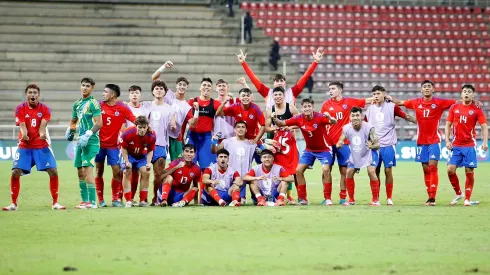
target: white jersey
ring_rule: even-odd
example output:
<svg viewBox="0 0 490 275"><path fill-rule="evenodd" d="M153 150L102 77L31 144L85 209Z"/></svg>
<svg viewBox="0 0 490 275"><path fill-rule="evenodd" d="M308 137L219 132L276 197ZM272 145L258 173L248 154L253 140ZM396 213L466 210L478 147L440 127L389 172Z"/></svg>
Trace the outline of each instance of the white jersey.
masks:
<svg viewBox="0 0 490 275"><path fill-rule="evenodd" d="M343 126L343 133L347 138L350 142L349 146L351 151L348 162L356 168L363 168L369 166L373 160L372 157L373 151L378 152L369 148L365 145L369 139L369 133L373 126L366 122L362 121L361 129L358 131L354 129L351 123Z"/></svg>
<svg viewBox="0 0 490 275"><path fill-rule="evenodd" d="M164 98L165 103L169 104L169 106L170 104L171 106L175 99L175 92L174 92L170 89L168 89Z"/></svg>
<svg viewBox="0 0 490 275"><path fill-rule="evenodd" d="M396 145L397 141L397 137L395 129L395 104L391 102L384 102L379 106L375 104L369 106L366 112L366 116L368 123L374 126L377 137L378 136L381 147L384 147Z"/></svg>
<svg viewBox="0 0 490 275"><path fill-rule="evenodd" d="M233 168L233 170L238 171L240 175L244 175L248 173L250 169L253 157L256 146L256 144L252 144L247 140L240 141L236 136L231 138L225 139L222 141L224 148L230 153L229 160L229 166Z"/></svg>
<svg viewBox="0 0 490 275"><path fill-rule="evenodd" d="M169 132L169 136L175 139L176 139L180 136L180 132L183 125L186 117L189 111L192 107L186 102L188 101L175 99L172 104L171 106L175 109L176 113L176 123L177 127L175 131L170 130Z"/></svg>
<svg viewBox="0 0 490 275"><path fill-rule="evenodd" d="M148 117L148 113L146 109L147 108L144 108L142 104L138 104L140 105L138 107L134 107L128 104L129 105L127 105L132 112L135 117L142 116ZM134 126L134 125L131 121L127 120L126 121L126 126L129 127Z"/></svg>
<svg viewBox="0 0 490 275"><path fill-rule="evenodd" d="M148 109L149 115L150 126L156 134L156 145L161 146L167 146L168 142L170 127L170 122L172 118L176 112L174 108L166 103L162 105L157 105L153 102L143 102L144 107Z"/></svg>
<svg viewBox="0 0 490 275"><path fill-rule="evenodd" d="M277 188L280 183L280 181L275 180L271 179L275 176L280 177L280 171L285 169L281 166L276 164L273 164L271 170L268 172L264 171L263 164L260 164L255 166L251 169L254 171L256 177L266 176L266 180L258 180L258 185L261 192L265 195L271 195L274 189L278 189Z"/></svg>
<svg viewBox="0 0 490 275"><path fill-rule="evenodd" d="M296 100L293 95L292 89L290 88L289 88L285 90L284 97L284 101L292 105L295 105L295 100ZM275 103L273 99L273 89L270 89L268 93L268 95L266 99L266 111L272 108L275 104Z"/></svg>
<svg viewBox="0 0 490 275"><path fill-rule="evenodd" d="M231 138L231 137L235 136L234 130L235 120L232 116L215 116L214 122L213 135L216 133L221 132L221 139ZM225 105L225 107L228 107L233 104L236 103L236 99L233 99L233 102L228 101Z"/></svg>
<svg viewBox="0 0 490 275"><path fill-rule="evenodd" d="M213 164L208 168L211 170L211 180L218 180L219 184L214 187L216 190L223 191L228 191L234 181L234 176L236 172L231 166L228 166L228 169L223 173L219 170L219 166L217 163Z"/></svg>

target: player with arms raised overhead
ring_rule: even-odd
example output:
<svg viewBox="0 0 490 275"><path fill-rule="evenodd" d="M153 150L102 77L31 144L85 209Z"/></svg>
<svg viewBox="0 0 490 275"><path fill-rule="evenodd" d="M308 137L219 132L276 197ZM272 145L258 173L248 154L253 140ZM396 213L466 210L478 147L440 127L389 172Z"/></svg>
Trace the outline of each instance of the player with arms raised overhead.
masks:
<svg viewBox="0 0 490 275"><path fill-rule="evenodd" d="M363 99L342 97L343 83L338 81L328 83L330 99L323 102L321 110L321 113L328 113L329 115L337 120L337 124L327 126L327 141L332 147L332 156L333 160L330 166L330 172L336 159L339 167L340 177L340 204L344 204L347 194L346 195L345 179L347 167L347 162L350 155L349 146L345 146L337 149L336 144L342 133L342 128L349 123L350 110L354 107L364 107L372 102L372 98ZM326 204L329 199L331 202L332 185L332 181L324 181L324 200L321 204ZM346 140L345 144L349 144L349 140ZM331 180L331 171L329 177Z"/></svg>
<svg viewBox="0 0 490 275"><path fill-rule="evenodd" d="M473 103L473 99L475 90L474 86L469 84L462 85L462 102L456 104L451 107L447 119L445 131L446 148L452 152L448 162L447 172L450 181L456 193L456 198L449 204L454 205L464 197L464 206L471 206L470 200L474 184L474 169L477 168L476 145L476 136L475 127L477 122L481 125L481 129L483 138L482 150L488 151L488 130L486 118L482 110ZM465 167L466 180L465 185L465 194L462 193L456 171L457 167L464 167ZM451 141L451 131L453 134L453 138Z"/></svg>
<svg viewBox="0 0 490 275"><path fill-rule="evenodd" d="M100 140L100 150L95 158L96 168L96 175L95 179L96 189L100 207L107 207L104 198L104 181L103 177L105 160L107 156L107 164L111 166L113 176L111 181L112 197L112 207L121 207L123 206L120 200L123 192L122 187L121 171L119 163L120 152L118 146L118 139L124 127L125 129L126 121L134 122L135 117L129 107L117 99L120 95L120 89L118 85L112 84L107 84L104 89L103 96L103 101L99 102L101 110L103 126L100 130L99 134Z"/></svg>
<svg viewBox="0 0 490 275"><path fill-rule="evenodd" d="M44 104L39 102L40 88L35 84L29 84L25 90L26 101L18 105L15 110L15 116L16 126L20 127L18 147L14 157L10 183L12 204L1 209L4 211L9 211L18 210L18 204L17 200L20 190L20 176L29 174L33 166L36 165L38 171L46 171L50 178L49 183L52 200L52 210L63 210L67 208L58 203L58 192L59 182L56 161L48 142L47 125L51 118L51 111L49 107Z"/></svg>
<svg viewBox="0 0 490 275"><path fill-rule="evenodd" d="M296 178L298 193L298 203L302 205L308 205L306 185L306 181L304 175L305 170L309 167L313 165L315 160L318 159L322 165L322 173L324 181L331 182L330 164L332 163L332 156L330 151L330 147L327 142L326 125L338 123L338 122L327 114L322 114L314 111L314 101L308 98L304 98L301 103L302 107L302 114L293 117L284 121L280 120L276 117L272 117L275 124L280 127L287 126L298 126L304 137L306 145L306 148L300 158L299 163L296 169ZM332 205L332 201L328 201L326 205Z"/></svg>
<svg viewBox="0 0 490 275"><path fill-rule="evenodd" d="M79 181L80 193L82 201L76 208L78 209L97 208L96 201L96 194L95 183L93 173L93 169L95 162L95 157L98 153L100 149L99 131L102 126L101 108L97 100L91 94L95 86L95 82L90 78L85 77L81 81L81 91L82 97L73 104L72 113L72 117L70 121L70 125L65 134L66 139L70 141L74 138L75 131L78 124L78 130L79 138L77 143L74 162L74 166L77 168Z"/></svg>
<svg viewBox="0 0 490 275"><path fill-rule="evenodd" d="M122 157L120 165L123 171L124 197L126 201L126 207L131 207L134 205L130 179L132 170L134 169L138 170L141 176L140 201L138 205L141 207L149 206L147 200L152 157L156 146L156 133L149 128L149 120L144 116L138 116L135 121L135 126L129 128L125 130L121 137L121 153Z"/></svg>
<svg viewBox="0 0 490 275"><path fill-rule="evenodd" d="M184 207L195 197L198 191L198 185L201 175L201 170L199 166L193 162L195 155L195 147L191 144L187 144L183 146L183 157L175 160L170 163L168 168L165 171L162 177L164 181L158 192L158 202L163 208L170 204L174 207Z"/></svg>
<svg viewBox="0 0 490 275"><path fill-rule="evenodd" d="M228 204L236 207L241 206L240 197L240 188L243 184L243 183L238 172L228 165L230 153L225 149L221 149L216 153L217 157L217 161L208 168L204 169L202 181L205 185L205 188L202 193L202 203L205 205L215 205L224 206Z"/></svg>
<svg viewBox="0 0 490 275"><path fill-rule="evenodd" d="M393 205L392 193L393 189L393 180L392 167L396 166L396 156L395 147L397 142L397 138L395 128L395 118L398 116L412 123L416 123L415 117L405 113L400 107L393 103L385 101L386 91L384 87L377 85L372 88L373 102L374 104L369 106L366 112L365 119L369 124L373 126L380 143L379 161L376 170L376 175L379 180L380 178L381 165L384 164L385 180L387 200L386 203L391 206Z"/></svg>
<svg viewBox="0 0 490 275"><path fill-rule="evenodd" d="M282 86L285 90L285 95L284 95L286 103L295 104L296 99L303 89L311 75L314 71L323 57L323 53L318 48L317 51L312 53L314 60L303 76L299 80L292 88L286 88L286 78L281 74L275 74L273 77L273 87ZM259 80L255 75L246 62L247 54L244 54L241 49L239 54L237 54L238 60L242 65L247 75L257 90L264 98L266 102L266 110L270 109L274 104L272 97L273 89L268 87Z"/></svg>
<svg viewBox="0 0 490 275"><path fill-rule="evenodd" d="M345 206L354 205L356 204L354 195L355 191L355 187L354 174L362 168L367 167L368 175L370 179L370 185L372 193L372 200L370 205L375 206L380 206L379 199L379 182L376 173L376 167L378 166L379 156L378 150L380 146L378 138L375 131L375 128L366 122L362 121L362 109L358 107L353 107L350 111L350 120L351 122L343 127L343 132L336 145L339 149L343 146L346 139L349 139L350 155L348 161L348 166L346 174L346 185L349 196L349 201L343 204Z"/></svg>

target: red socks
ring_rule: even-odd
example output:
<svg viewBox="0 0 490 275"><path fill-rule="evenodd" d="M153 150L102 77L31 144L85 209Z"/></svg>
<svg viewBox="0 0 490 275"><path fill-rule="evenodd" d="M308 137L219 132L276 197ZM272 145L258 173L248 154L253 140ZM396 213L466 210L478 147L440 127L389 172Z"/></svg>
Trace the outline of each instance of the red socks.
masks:
<svg viewBox="0 0 490 275"><path fill-rule="evenodd" d="M118 181L113 178L112 178L111 182L112 196L112 201L115 201L120 199L120 194L123 192L122 187L122 182L120 181Z"/></svg>
<svg viewBox="0 0 490 275"><path fill-rule="evenodd" d="M465 200L470 200L471 195L473 190L474 182L474 173L466 173L465 191Z"/></svg>
<svg viewBox="0 0 490 275"><path fill-rule="evenodd" d="M20 190L20 177L15 178L14 176L11 176L11 195L12 203L16 205L17 205L17 200Z"/></svg>
<svg viewBox="0 0 490 275"><path fill-rule="evenodd" d="M139 179L139 171L137 170L132 170L130 181L131 183L131 188L132 198L133 200L136 193L138 185Z"/></svg>
<svg viewBox="0 0 490 275"><path fill-rule="evenodd" d="M429 196L430 198L430 192L429 194L430 188L430 181L431 176L429 168L425 168L424 166L423 170L424 174L424 181L426 188L427 193Z"/></svg>
<svg viewBox="0 0 490 275"><path fill-rule="evenodd" d="M386 184L386 191L387 199L392 199L393 185L393 183L389 183L391 184Z"/></svg>
<svg viewBox="0 0 490 275"><path fill-rule="evenodd" d="M129 191L124 193L124 197L126 201L127 202L132 200L132 193L133 192Z"/></svg>
<svg viewBox="0 0 490 275"><path fill-rule="evenodd" d="M167 200L171 189L171 185L169 184L163 184L162 187L162 200Z"/></svg>
<svg viewBox="0 0 490 275"><path fill-rule="evenodd" d="M234 192L233 191L231 195L232 197L232 201L240 201L240 191L235 191Z"/></svg>
<svg viewBox="0 0 490 275"><path fill-rule="evenodd" d="M57 175L56 176L50 177L50 191L52 196L53 204L57 203L58 201L58 195L59 183L59 179Z"/></svg>
<svg viewBox="0 0 490 275"><path fill-rule="evenodd" d="M343 189L345 190L340 190L339 197L340 195L340 199L346 199L347 195L347 190Z"/></svg>
<svg viewBox="0 0 490 275"><path fill-rule="evenodd" d="M437 166L433 165L429 165L430 175L430 182L429 193L430 191L429 197L435 199L436 197L438 186L438 170Z"/></svg>
<svg viewBox="0 0 490 275"><path fill-rule="evenodd" d="M95 182L97 195L99 202L104 200L104 179L99 177L95 177Z"/></svg>
<svg viewBox="0 0 490 275"><path fill-rule="evenodd" d="M193 200L196 195L198 191L199 190L192 189L184 196L183 200L188 204L188 203Z"/></svg>
<svg viewBox="0 0 490 275"><path fill-rule="evenodd" d="M298 198L303 200L307 200L307 193L306 184L300 185L302 184L298 184L297 186Z"/></svg>
<svg viewBox="0 0 490 275"><path fill-rule="evenodd" d="M379 189L380 191L379 181L377 180L370 180L370 185L372 193L372 201L378 201L379 199Z"/></svg>
<svg viewBox="0 0 490 275"><path fill-rule="evenodd" d="M147 201L148 193L148 189L144 189L146 190L140 190L139 197L140 195L140 202ZM134 193L132 197L134 198Z"/></svg>
<svg viewBox="0 0 490 275"><path fill-rule="evenodd" d="M346 178L346 186L349 197L349 201L355 201L354 195L355 189L355 183L354 178Z"/></svg>
<svg viewBox="0 0 490 275"><path fill-rule="evenodd" d="M324 199L327 200L331 200L332 189L332 185L331 181L330 183L325 183L324 181L323 185L324 189L323 193L324 191Z"/></svg>
<svg viewBox="0 0 490 275"><path fill-rule="evenodd" d="M458 177L456 173L448 173L449 180L456 194L457 195L461 195L462 193L461 191Z"/></svg>
<svg viewBox="0 0 490 275"><path fill-rule="evenodd" d="M219 202L221 198L218 193L217 190L213 189L214 190L211 190L209 194L210 194L210 195L215 201L219 203Z"/></svg>

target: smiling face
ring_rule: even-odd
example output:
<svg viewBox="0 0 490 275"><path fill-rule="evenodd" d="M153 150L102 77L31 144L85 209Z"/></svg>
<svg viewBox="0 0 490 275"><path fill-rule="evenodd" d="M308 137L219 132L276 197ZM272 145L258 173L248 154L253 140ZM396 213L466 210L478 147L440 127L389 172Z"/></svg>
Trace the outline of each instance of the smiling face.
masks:
<svg viewBox="0 0 490 275"><path fill-rule="evenodd" d="M226 96L227 92L228 94L229 85L226 83L220 83L216 85L216 91L218 92L219 96Z"/></svg>
<svg viewBox="0 0 490 275"><path fill-rule="evenodd" d="M353 126L353 127L357 128L361 125L362 121L362 113L360 112L351 112L350 115L350 120Z"/></svg>
<svg viewBox="0 0 490 275"><path fill-rule="evenodd" d="M242 91L239 96L240 96L240 100L242 104L246 106L250 104L252 100L252 94L248 92Z"/></svg>
<svg viewBox="0 0 490 275"><path fill-rule="evenodd" d="M28 88L28 89L25 94L26 96L26 100L30 106L37 106L38 102L39 104L39 100L40 92L35 88Z"/></svg>
<svg viewBox="0 0 490 275"><path fill-rule="evenodd" d="M195 153L194 149L189 148L185 148L182 154L183 158L186 162L190 162L194 159Z"/></svg>
<svg viewBox="0 0 490 275"><path fill-rule="evenodd" d="M282 104L284 100L284 93L280 91L275 91L273 94L273 98L274 102L278 105Z"/></svg>
<svg viewBox="0 0 490 275"><path fill-rule="evenodd" d="M207 81L203 81L201 84L200 89L201 95L206 98L209 98L211 94L212 87L212 83Z"/></svg>
<svg viewBox="0 0 490 275"><path fill-rule="evenodd" d="M185 81L181 81L176 84L176 92L179 94L185 94L187 90L188 86L188 85Z"/></svg>
<svg viewBox="0 0 490 275"><path fill-rule="evenodd" d="M261 156L261 160L263 165L268 168L272 166L274 159L275 158L271 155L269 154L265 154Z"/></svg>
<svg viewBox="0 0 490 275"><path fill-rule="evenodd" d="M147 124L143 124L145 125L139 125L135 126L137 127L137 135L139 136L143 136L147 133L148 129L149 128Z"/></svg>
<svg viewBox="0 0 490 275"><path fill-rule="evenodd" d="M434 91L434 88L432 84L430 83L426 83L422 85L421 91L423 96L427 98L429 98L433 95Z"/></svg>
<svg viewBox="0 0 490 275"><path fill-rule="evenodd" d="M86 98L90 96L95 86L92 86L91 83L87 82L83 82L82 81L80 89L82 94L83 99L84 98Z"/></svg>
<svg viewBox="0 0 490 275"><path fill-rule="evenodd" d="M306 102L302 104L302 111L303 115L307 116L311 116L314 110L314 105L308 102Z"/></svg>

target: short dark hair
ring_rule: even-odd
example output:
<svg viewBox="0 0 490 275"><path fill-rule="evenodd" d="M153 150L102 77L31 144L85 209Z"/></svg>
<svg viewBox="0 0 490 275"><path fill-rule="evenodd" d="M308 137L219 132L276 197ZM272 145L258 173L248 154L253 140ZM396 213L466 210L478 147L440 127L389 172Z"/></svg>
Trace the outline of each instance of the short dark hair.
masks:
<svg viewBox="0 0 490 275"><path fill-rule="evenodd" d="M272 151L267 149L265 149L261 151L260 156L269 155L273 156L274 158L274 155Z"/></svg>
<svg viewBox="0 0 490 275"><path fill-rule="evenodd" d="M221 149L216 152L216 156L219 156L220 154L224 154L228 156L228 158L230 154L229 151L223 148Z"/></svg>
<svg viewBox="0 0 490 275"><path fill-rule="evenodd" d="M333 81L332 83L331 81L328 85L330 88L330 86L334 85L343 90L343 82L339 81Z"/></svg>
<svg viewBox="0 0 490 275"><path fill-rule="evenodd" d="M379 85L375 85L372 89L372 92L380 91L382 92L386 92L385 88L384 87Z"/></svg>
<svg viewBox="0 0 490 275"><path fill-rule="evenodd" d="M282 80L284 80L285 82L286 78L284 75L280 74L274 74L273 79L273 81Z"/></svg>
<svg viewBox="0 0 490 275"><path fill-rule="evenodd" d="M184 145L183 146L182 150L185 151L185 149L193 150L196 151L195 146L192 144L188 143Z"/></svg>
<svg viewBox="0 0 490 275"><path fill-rule="evenodd" d="M428 83L432 85L433 87L434 85L435 84L431 81L426 79L427 80L424 80L421 84L422 87L423 85Z"/></svg>
<svg viewBox="0 0 490 275"><path fill-rule="evenodd" d="M273 93L276 92L282 92L283 94L285 93L285 89L281 86L278 86L272 89L274 90L272 91Z"/></svg>
<svg viewBox="0 0 490 275"><path fill-rule="evenodd" d="M252 90L248 88L243 88L239 90L238 94L240 95L242 93L252 94Z"/></svg>
<svg viewBox="0 0 490 275"><path fill-rule="evenodd" d="M219 79L216 81L216 85L223 84L224 83L225 84L229 84L223 79Z"/></svg>
<svg viewBox="0 0 490 275"><path fill-rule="evenodd" d="M466 84L462 85L461 91L462 90L466 88L468 88L471 89L474 93L475 91L475 87L471 84Z"/></svg>
<svg viewBox="0 0 490 275"><path fill-rule="evenodd" d="M106 83L105 88L107 88L115 92L117 98L118 97L119 97L121 93L120 92L120 87L118 85L114 84L107 84Z"/></svg>
<svg viewBox="0 0 490 275"><path fill-rule="evenodd" d="M201 84L204 82L210 82L212 84L213 83L211 79L208 77L204 77L203 79L202 77Z"/></svg>
<svg viewBox="0 0 490 275"><path fill-rule="evenodd" d="M40 93L40 89L38 85L32 83L32 84L27 85L27 87L25 89L25 93L27 93L28 89L37 89L38 91L38 93Z"/></svg>
<svg viewBox="0 0 490 275"><path fill-rule="evenodd" d="M152 82L152 83L151 89L152 93L155 87L162 87L166 93L168 90L168 88L165 82L160 80L156 80Z"/></svg>
<svg viewBox="0 0 490 275"><path fill-rule="evenodd" d="M134 120L134 125L136 126L141 125L139 126L144 126L149 125L149 122L146 116L141 115L141 116L136 117L135 122Z"/></svg>
<svg viewBox="0 0 490 275"><path fill-rule="evenodd" d="M236 125L242 124L246 126L244 127L247 127L247 123L245 121L241 120L239 122L238 120L235 124L235 128L238 126Z"/></svg>
<svg viewBox="0 0 490 275"><path fill-rule="evenodd" d="M184 77L179 77L178 79L177 77L176 84L177 84L182 81L186 83L188 85L189 85L189 81Z"/></svg>
<svg viewBox="0 0 490 275"><path fill-rule="evenodd" d="M359 107L355 106L351 109L350 113L354 113L358 112L362 114L362 109Z"/></svg>
<svg viewBox="0 0 490 275"><path fill-rule="evenodd" d="M129 91L134 91L139 90L141 92L142 90L140 86L135 85L131 85L128 90Z"/></svg>
<svg viewBox="0 0 490 275"><path fill-rule="evenodd" d="M84 77L84 79L83 77L80 83L87 82L85 83L89 83L93 86L96 84L94 80L93 79L88 77Z"/></svg>
<svg viewBox="0 0 490 275"><path fill-rule="evenodd" d="M301 105L306 104L304 103L309 103L313 105L314 105L314 101L312 99L308 98L304 98L301 103Z"/></svg>

